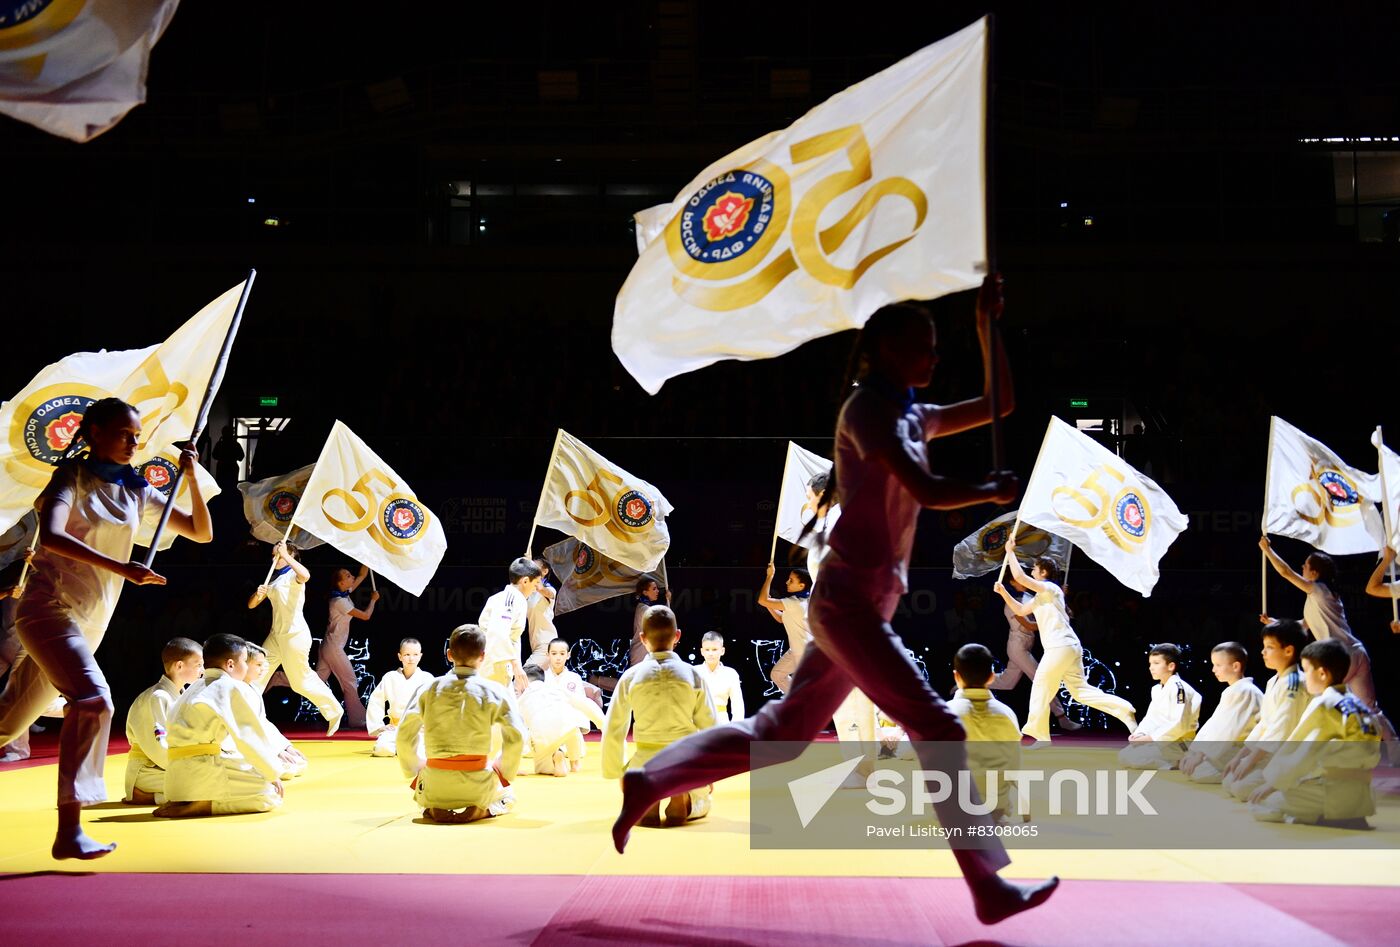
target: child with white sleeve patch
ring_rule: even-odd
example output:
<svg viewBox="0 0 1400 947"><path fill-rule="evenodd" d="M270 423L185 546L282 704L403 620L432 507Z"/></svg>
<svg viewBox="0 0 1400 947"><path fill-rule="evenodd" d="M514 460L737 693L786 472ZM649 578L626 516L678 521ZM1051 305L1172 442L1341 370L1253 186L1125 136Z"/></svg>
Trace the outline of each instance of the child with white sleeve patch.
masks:
<svg viewBox="0 0 1400 947"><path fill-rule="evenodd" d="M1152 689L1148 712L1129 738L1129 745L1119 752L1119 761L1123 766L1134 769L1171 770L1185 754L1187 745L1197 732L1201 695L1178 675L1178 669L1181 659L1181 649L1173 643L1161 643L1152 646L1149 653L1149 671L1156 683Z"/></svg>
<svg viewBox="0 0 1400 947"><path fill-rule="evenodd" d="M198 643L188 638L178 637L168 642L162 650L163 675L157 683L140 694L129 708L125 724L125 731L130 747L124 781L125 791L123 801L139 805L158 805L165 802L165 770L168 763L166 738L169 711L185 687L201 677L203 672L202 648Z"/></svg>
<svg viewBox="0 0 1400 947"><path fill-rule="evenodd" d="M1211 652L1212 670L1217 680L1227 685L1213 714L1201 727L1178 768L1193 782L1211 784L1220 783L1224 770L1231 758L1258 721L1263 694L1244 673L1248 658L1244 645L1231 641L1216 645Z"/></svg>
<svg viewBox="0 0 1400 947"><path fill-rule="evenodd" d="M710 631L703 634L701 643L702 663L693 667L704 681L714 703L716 720L721 723L744 719L746 715L741 683L737 670L723 664L721 660L725 652L724 637L716 632Z"/></svg>
<svg viewBox="0 0 1400 947"><path fill-rule="evenodd" d="M1307 635L1300 621L1284 620L1266 625L1261 634L1261 656L1267 668L1276 672L1266 686L1258 721L1246 737L1243 746L1228 763L1222 774L1223 787L1238 800L1245 801L1263 781L1263 768L1300 720L1309 703L1298 656L1307 644Z"/></svg>
<svg viewBox="0 0 1400 947"><path fill-rule="evenodd" d="M396 757L396 740L397 728L406 708L418 691L432 682L434 676L418 668L422 657L422 643L416 638L403 638L399 645L397 655L401 667L384 675L370 695L367 706L366 725L369 735L377 739L370 755L377 757ZM387 702L387 725L385 720Z"/></svg>
<svg viewBox="0 0 1400 947"><path fill-rule="evenodd" d="M248 671L247 642L238 636L218 633L204 642L205 671L202 679L193 683L171 708L167 730L168 759L166 782L167 801L152 813L166 819L265 812L280 806L284 795L280 777L284 766L260 716L261 696L244 681ZM226 738L232 738L232 751L223 747Z"/></svg>

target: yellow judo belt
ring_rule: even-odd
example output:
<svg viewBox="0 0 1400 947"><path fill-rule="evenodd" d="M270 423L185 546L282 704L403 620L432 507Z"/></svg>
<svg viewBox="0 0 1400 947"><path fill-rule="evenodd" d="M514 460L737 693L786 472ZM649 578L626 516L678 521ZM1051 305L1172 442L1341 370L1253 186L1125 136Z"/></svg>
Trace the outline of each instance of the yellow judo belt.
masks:
<svg viewBox="0 0 1400 947"><path fill-rule="evenodd" d="M211 743L174 747L169 747L168 758L172 760L203 756L217 756L220 752L220 745Z"/></svg>

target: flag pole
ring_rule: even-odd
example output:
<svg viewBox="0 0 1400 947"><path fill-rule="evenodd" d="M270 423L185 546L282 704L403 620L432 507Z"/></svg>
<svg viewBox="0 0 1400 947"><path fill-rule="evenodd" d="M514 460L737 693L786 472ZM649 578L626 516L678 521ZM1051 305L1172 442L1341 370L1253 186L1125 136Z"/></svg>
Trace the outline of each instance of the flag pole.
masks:
<svg viewBox="0 0 1400 947"><path fill-rule="evenodd" d="M29 556L27 556L17 583L15 597L18 598L22 593L30 571L32 554L36 551L39 544L40 536L40 530L36 514L36 524L34 534L29 544ZM1392 568L1392 579L1393 577L1393 566Z"/></svg>
<svg viewBox="0 0 1400 947"><path fill-rule="evenodd" d="M792 444L790 440L786 452L782 478L780 484L779 499L775 516L775 521L770 549L769 564L773 564L776 551L776 543L781 522L784 493L792 455Z"/></svg>
<svg viewBox="0 0 1400 947"><path fill-rule="evenodd" d="M1266 466L1265 497L1263 511L1261 517L1261 537L1267 536L1267 529L1269 494L1270 489L1275 419L1271 415L1269 432L1268 455L1266 459ZM1268 615L1267 602L1267 580L1268 558L1267 553L1261 548L1261 580L1260 584L1261 604L1260 617Z"/></svg>
<svg viewBox="0 0 1400 947"><path fill-rule="evenodd" d="M250 268L238 303L204 394L189 442L197 451L197 442L206 425L214 396L223 379L233 343L239 328L244 310L256 276L256 268ZM178 497L184 472L182 463L177 468L169 500L164 506L151 540L143 565L149 570L157 552L160 538L168 522Z"/></svg>
<svg viewBox="0 0 1400 947"><path fill-rule="evenodd" d="M995 15L990 12L987 16L987 53L984 63L984 208L987 267L987 278L992 280L996 290L997 266L995 219L996 208L994 147L995 89ZM989 376L992 437L992 470L997 471L1003 470L1004 450L1000 413L999 328L999 314L994 318L990 318L988 337L990 356Z"/></svg>
<svg viewBox="0 0 1400 947"><path fill-rule="evenodd" d="M543 509L548 490L548 481L553 468L563 433L562 428L557 428L554 442L547 467L545 479L542 488L536 511L531 527L524 553L525 558L530 556L534 537Z"/></svg>
<svg viewBox="0 0 1400 947"><path fill-rule="evenodd" d="M1018 537L1021 520L1021 510L1024 506L1025 497L1029 494L1029 489L1033 482L1052 430L1055 419L1053 414L1047 424L1046 432L1042 440L1030 477L1027 481L1026 489L1023 494L1021 503L1018 507L1016 520L1011 535L1014 539ZM1004 557L997 581L1003 583L1007 564L1006 559L1010 554Z"/></svg>
<svg viewBox="0 0 1400 947"><path fill-rule="evenodd" d="M1393 535L1393 522L1394 512L1391 507L1391 497L1385 475L1384 444L1382 426L1378 425L1375 433L1378 455L1378 465L1382 490L1382 506L1385 534L1382 550L1389 546ZM1389 577L1391 586L1392 622L1400 621L1400 605L1394 593L1394 586L1396 579L1395 563L1393 557L1389 565Z"/></svg>
<svg viewBox="0 0 1400 947"><path fill-rule="evenodd" d="M377 588L375 580L375 576L374 572L371 568L369 571L369 580L370 578L372 592L377 592Z"/></svg>
<svg viewBox="0 0 1400 947"><path fill-rule="evenodd" d="M273 562L269 565L269 569L263 585L267 585L271 580L275 569L276 559L273 559ZM282 540L283 543L287 543L294 526L295 515L289 523L289 524Z"/></svg>

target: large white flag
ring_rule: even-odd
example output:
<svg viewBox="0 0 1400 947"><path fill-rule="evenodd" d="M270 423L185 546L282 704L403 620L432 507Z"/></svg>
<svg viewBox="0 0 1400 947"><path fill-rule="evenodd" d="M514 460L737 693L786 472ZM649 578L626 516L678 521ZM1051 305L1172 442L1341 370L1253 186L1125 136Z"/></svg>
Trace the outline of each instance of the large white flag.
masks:
<svg viewBox="0 0 1400 947"><path fill-rule="evenodd" d="M556 616L617 596L634 593L638 579L645 573L631 568L596 551L571 537L544 549L543 554L558 585L554 608ZM663 589L668 583L664 560L652 574Z"/></svg>
<svg viewBox="0 0 1400 947"><path fill-rule="evenodd" d="M252 536L264 542L275 543L288 537L288 529L314 469L314 463L282 475L239 484L245 514ZM292 528L288 540L304 550L323 544L322 540L303 529Z"/></svg>
<svg viewBox="0 0 1400 947"><path fill-rule="evenodd" d="M1331 555L1377 551L1383 543L1384 530L1381 515L1374 505L1381 500L1379 478L1344 463L1330 448L1278 417L1272 417L1266 484L1265 532L1298 539Z"/></svg>
<svg viewBox="0 0 1400 947"><path fill-rule="evenodd" d="M791 543L810 548L818 536L813 530L802 536L802 531L811 514L804 514L808 485L814 476L832 470L833 462L789 441L776 518L777 535Z"/></svg>
<svg viewBox="0 0 1400 947"><path fill-rule="evenodd" d="M22 557L26 549L32 548L38 529L37 512L31 511L0 535L0 570Z"/></svg>
<svg viewBox="0 0 1400 947"><path fill-rule="evenodd" d="M1377 447L1379 453L1380 469L1379 475L1382 486L1382 499L1385 514L1389 522L1389 533L1386 537L1386 544L1400 555L1400 455L1383 443L1381 430L1379 427L1372 438L1373 445Z"/></svg>
<svg viewBox="0 0 1400 947"><path fill-rule="evenodd" d="M167 447L137 467L138 471L152 488L161 494L169 502L179 469L180 450L172 445ZM222 492L213 475L200 464L195 464L195 477L205 504ZM189 477L180 478L180 489L175 501L175 510L189 515L193 509ZM139 545L149 547L156 523L148 520L143 522L138 530L135 542ZM161 535L158 550L165 551L172 546L177 536L173 530L167 528Z"/></svg>
<svg viewBox="0 0 1400 947"><path fill-rule="evenodd" d="M674 509L657 488L617 466L562 429L557 436L535 520L536 525L552 528L574 537L595 550L634 569L649 572L655 570L671 543L665 519Z"/></svg>
<svg viewBox="0 0 1400 947"><path fill-rule="evenodd" d="M136 407L142 418L142 435L133 464L141 466L192 435L201 399L210 381L244 286L241 282L204 307L161 344L137 350L76 353L44 368L12 399L0 405L0 528L9 527L28 511L52 475L53 467L67 452L87 406L102 398L118 396Z"/></svg>
<svg viewBox="0 0 1400 947"><path fill-rule="evenodd" d="M179 0L25 0L0 5L0 112L65 138L83 143L114 126L135 106L145 101L149 54L174 15Z"/></svg>
<svg viewBox="0 0 1400 947"><path fill-rule="evenodd" d="M986 270L984 117L987 21L983 19L830 98L787 128L749 143L707 167L667 205L638 214L638 242L646 244L616 300L611 343L619 359L647 391L655 394L667 379L724 359L750 360L778 356L813 338L861 326L873 311L892 301L932 298L979 285Z"/></svg>
<svg viewBox="0 0 1400 947"><path fill-rule="evenodd" d="M958 543L953 552L953 578L964 579L980 576L998 570L1005 559L1005 546L1013 526L1017 522L1018 512L1013 510L997 517ZM1021 522L1017 530L1017 555L1024 560L1047 556L1055 560L1063 573L1068 564L1072 547L1069 541L1039 528L1028 522Z"/></svg>
<svg viewBox="0 0 1400 947"><path fill-rule="evenodd" d="M1021 521L1036 526L1070 541L1124 584L1148 597L1158 578L1158 562L1189 522L1165 491L1112 452L1056 417L1052 417L1019 511Z"/></svg>
<svg viewBox="0 0 1400 947"><path fill-rule="evenodd" d="M447 547L444 529L428 508L418 500L407 483L342 422L336 421L291 520L352 558L370 567L417 597L435 573Z"/></svg>

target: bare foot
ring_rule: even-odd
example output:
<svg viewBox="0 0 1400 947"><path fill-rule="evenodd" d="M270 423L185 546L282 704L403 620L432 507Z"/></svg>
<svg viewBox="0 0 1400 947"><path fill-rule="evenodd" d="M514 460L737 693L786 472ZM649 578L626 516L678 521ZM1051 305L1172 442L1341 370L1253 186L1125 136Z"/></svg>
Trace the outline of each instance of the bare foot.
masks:
<svg viewBox="0 0 1400 947"><path fill-rule="evenodd" d="M621 783L623 795L623 802L621 810L611 830L615 848L619 853L623 853L627 844L631 829L651 811L656 807L660 800L654 797L646 774L641 770L627 770L622 778Z"/></svg>
<svg viewBox="0 0 1400 947"><path fill-rule="evenodd" d="M55 860L72 859L92 860L103 857L116 849L116 843L101 844L90 838L80 828L75 831L56 837L51 849L51 855Z"/></svg>
<svg viewBox="0 0 1400 947"><path fill-rule="evenodd" d="M155 805L155 800L154 794L133 787L130 800L123 800L131 805Z"/></svg>
<svg viewBox="0 0 1400 947"><path fill-rule="evenodd" d="M209 799L198 801L168 802L156 808L152 814L157 817L174 819L212 816L212 803Z"/></svg>
<svg viewBox="0 0 1400 947"><path fill-rule="evenodd" d="M552 758L552 763L555 777L562 777L567 776L570 770L567 764L567 759L563 750L556 750Z"/></svg>
<svg viewBox="0 0 1400 947"><path fill-rule="evenodd" d="M688 792L670 798L665 810L665 819L668 824L682 824L689 819L691 807L691 798Z"/></svg>
<svg viewBox="0 0 1400 947"><path fill-rule="evenodd" d="M576 773L582 771L582 760L574 760L570 762L570 771Z"/></svg>
<svg viewBox="0 0 1400 947"><path fill-rule="evenodd" d="M1036 885L1022 885L1004 880L994 874L982 887L981 891L974 888L973 893L976 916L983 925L991 925L1038 906L1046 901L1058 886L1060 880L1056 875Z"/></svg>
<svg viewBox="0 0 1400 947"><path fill-rule="evenodd" d="M470 806L459 811L450 809L430 808L423 810L424 817L432 821L444 824L465 824L491 817L488 810L480 807Z"/></svg>

